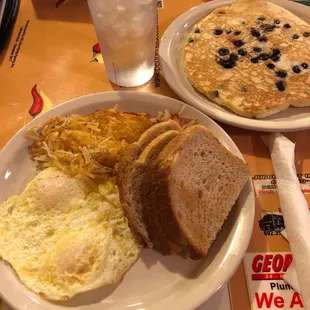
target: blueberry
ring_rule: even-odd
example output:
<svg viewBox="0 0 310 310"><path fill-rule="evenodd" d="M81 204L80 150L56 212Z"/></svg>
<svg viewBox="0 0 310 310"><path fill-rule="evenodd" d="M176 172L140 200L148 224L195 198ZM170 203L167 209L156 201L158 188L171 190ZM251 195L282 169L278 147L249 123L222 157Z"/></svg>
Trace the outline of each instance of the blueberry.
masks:
<svg viewBox="0 0 310 310"><path fill-rule="evenodd" d="M280 49L276 48L277 49L272 49L272 56L277 56L281 54L281 53Z"/></svg>
<svg viewBox="0 0 310 310"><path fill-rule="evenodd" d="M269 55L265 53L261 53L259 56L259 59L264 61L269 59Z"/></svg>
<svg viewBox="0 0 310 310"><path fill-rule="evenodd" d="M226 60L221 59L217 62L224 68L227 69L231 69L236 66L236 63L230 59Z"/></svg>
<svg viewBox="0 0 310 310"><path fill-rule="evenodd" d="M280 56L276 55L278 56L273 56L271 57L272 61L276 62L280 60Z"/></svg>
<svg viewBox="0 0 310 310"><path fill-rule="evenodd" d="M201 32L199 28L196 28L194 32L195 33L200 33Z"/></svg>
<svg viewBox="0 0 310 310"><path fill-rule="evenodd" d="M189 38L188 41L190 43L194 42L194 39L193 38Z"/></svg>
<svg viewBox="0 0 310 310"><path fill-rule="evenodd" d="M253 28L251 30L251 35L258 38L259 37L261 36L260 32L257 30Z"/></svg>
<svg viewBox="0 0 310 310"><path fill-rule="evenodd" d="M281 71L277 71L276 74L278 77L282 78L286 78L287 77L287 73L285 71L279 70Z"/></svg>
<svg viewBox="0 0 310 310"><path fill-rule="evenodd" d="M215 31L214 29L214 34L217 35L221 35L223 32L224 31L220 29L216 29Z"/></svg>
<svg viewBox="0 0 310 310"><path fill-rule="evenodd" d="M270 63L266 65L268 66L267 67L272 70L275 68L275 65L271 63Z"/></svg>
<svg viewBox="0 0 310 310"><path fill-rule="evenodd" d="M284 26L283 27L287 29L291 28L290 24L284 24Z"/></svg>
<svg viewBox="0 0 310 310"><path fill-rule="evenodd" d="M292 38L296 40L300 37L299 36L298 34L293 34Z"/></svg>
<svg viewBox="0 0 310 310"><path fill-rule="evenodd" d="M240 35L241 33L241 31L236 31L235 30L234 35Z"/></svg>
<svg viewBox="0 0 310 310"><path fill-rule="evenodd" d="M254 46L253 51L258 53L262 51L261 48L257 47L255 47Z"/></svg>
<svg viewBox="0 0 310 310"><path fill-rule="evenodd" d="M259 62L259 58L257 57L253 58L251 60L252 63L258 63Z"/></svg>
<svg viewBox="0 0 310 310"><path fill-rule="evenodd" d="M264 24L264 30L267 32L272 32L274 30L275 26L274 25L270 25L266 24L265 26Z"/></svg>
<svg viewBox="0 0 310 310"><path fill-rule="evenodd" d="M304 62L300 65L305 69L309 68L308 67L308 64Z"/></svg>
<svg viewBox="0 0 310 310"><path fill-rule="evenodd" d="M293 72L297 74L299 74L301 71L300 67L296 65L292 67Z"/></svg>
<svg viewBox="0 0 310 310"><path fill-rule="evenodd" d="M283 81L277 81L275 84L278 90L281 91L285 91L285 85Z"/></svg>
<svg viewBox="0 0 310 310"><path fill-rule="evenodd" d="M258 17L257 20L264 21L266 18L262 16L260 17Z"/></svg>
<svg viewBox="0 0 310 310"><path fill-rule="evenodd" d="M223 67L226 69L231 69L236 66L236 63L234 62L229 62L231 63L226 63Z"/></svg>
<svg viewBox="0 0 310 310"><path fill-rule="evenodd" d="M267 42L267 40L268 40L266 36L262 36L257 39L261 42Z"/></svg>
<svg viewBox="0 0 310 310"><path fill-rule="evenodd" d="M235 54L233 52L230 56L230 60L235 61L236 61L240 58Z"/></svg>
<svg viewBox="0 0 310 310"><path fill-rule="evenodd" d="M244 42L241 40L234 40L233 43L236 47L240 47L244 45Z"/></svg>
<svg viewBox="0 0 310 310"><path fill-rule="evenodd" d="M309 37L310 36L310 32L304 32L303 35L305 37Z"/></svg>
<svg viewBox="0 0 310 310"><path fill-rule="evenodd" d="M280 20L279 19L275 19L274 22L276 24L280 24Z"/></svg>
<svg viewBox="0 0 310 310"><path fill-rule="evenodd" d="M239 49L238 52L238 54L242 56L246 56L247 55L247 51L243 49Z"/></svg>
<svg viewBox="0 0 310 310"><path fill-rule="evenodd" d="M229 50L226 48L221 48L218 52L220 56L224 56L229 54Z"/></svg>

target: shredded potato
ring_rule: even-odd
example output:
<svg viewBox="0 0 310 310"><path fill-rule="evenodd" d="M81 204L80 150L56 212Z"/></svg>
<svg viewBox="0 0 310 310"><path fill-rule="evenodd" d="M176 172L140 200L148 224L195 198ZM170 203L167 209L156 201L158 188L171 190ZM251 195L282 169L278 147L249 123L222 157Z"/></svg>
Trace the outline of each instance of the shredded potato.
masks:
<svg viewBox="0 0 310 310"><path fill-rule="evenodd" d="M113 175L115 165L118 161L120 156L130 144L137 141L143 132L149 128L154 124L172 119L176 121L184 128L194 124L195 119L181 116L186 105L182 106L178 114L172 114L166 109L158 113L157 117L153 118L149 118L147 114L127 113L117 111L118 105L111 109L103 109L86 116L80 115L73 115L66 117L61 116L52 118L42 123L27 130L24 136L34 142L29 148L29 152L32 160L36 162L39 169L43 169L49 167L56 167L65 173L70 175L95 179L101 179Z"/></svg>
<svg viewBox="0 0 310 310"><path fill-rule="evenodd" d="M150 119L146 114L123 113L112 109L103 109L87 116L77 115L73 115L66 117L54 117L45 122L31 128L25 133L25 137L30 139L34 142L29 148L29 152L32 159L38 164L39 168L43 168L55 166L67 174L78 176L87 176L94 179L103 178L108 174L112 174L114 167L123 151L132 143L138 140L143 132L153 125Z"/></svg>

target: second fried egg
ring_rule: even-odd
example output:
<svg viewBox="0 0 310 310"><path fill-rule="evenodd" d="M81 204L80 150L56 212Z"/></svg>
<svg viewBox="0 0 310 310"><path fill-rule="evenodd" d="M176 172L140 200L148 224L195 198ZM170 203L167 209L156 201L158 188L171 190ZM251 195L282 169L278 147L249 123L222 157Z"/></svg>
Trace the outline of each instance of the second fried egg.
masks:
<svg viewBox="0 0 310 310"><path fill-rule="evenodd" d="M23 284L29 289L47 299L56 300L67 300L76 294L94 289L103 285L113 284L119 281L125 273L136 260L140 249L140 244L128 226L123 210L119 201L117 186L110 182L101 183L96 191L83 180L68 176L54 168L48 168L39 173L28 185L21 195L11 197L0 205L0 257L11 265Z"/></svg>

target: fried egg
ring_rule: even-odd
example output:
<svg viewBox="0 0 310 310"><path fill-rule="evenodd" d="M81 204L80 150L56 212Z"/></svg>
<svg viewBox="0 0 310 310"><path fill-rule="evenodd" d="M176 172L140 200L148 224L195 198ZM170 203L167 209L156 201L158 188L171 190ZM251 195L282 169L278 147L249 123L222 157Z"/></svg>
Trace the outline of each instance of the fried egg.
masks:
<svg viewBox="0 0 310 310"><path fill-rule="evenodd" d="M114 284L120 280L124 274L136 260L140 249L139 241L129 227L122 207L119 200L118 189L114 183L107 181L99 185L97 190L84 180L68 176L54 168L49 168L42 171L32 180L21 194L9 198L0 205L0 257L11 265L23 284L32 291L47 299L54 300L66 300L79 293L88 291L104 285Z"/></svg>

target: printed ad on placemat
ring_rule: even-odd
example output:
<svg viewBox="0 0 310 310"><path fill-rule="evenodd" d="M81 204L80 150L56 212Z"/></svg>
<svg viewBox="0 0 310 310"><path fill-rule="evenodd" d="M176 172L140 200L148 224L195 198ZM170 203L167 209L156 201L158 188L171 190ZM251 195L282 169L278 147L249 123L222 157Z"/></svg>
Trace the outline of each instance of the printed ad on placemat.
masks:
<svg viewBox="0 0 310 310"><path fill-rule="evenodd" d="M260 309L268 309L272 310L281 309L303 309L303 303L299 294L288 284L282 279L292 261L292 254L288 252L269 252L267 253L247 253L244 259L244 264L249 296L251 303L251 307L253 310Z"/></svg>

